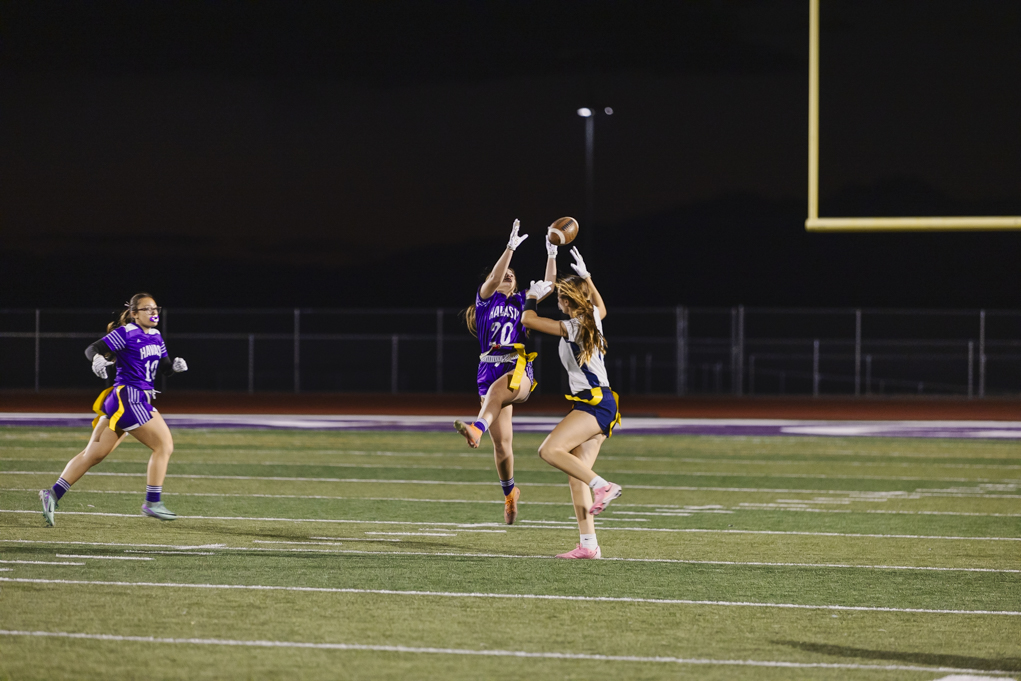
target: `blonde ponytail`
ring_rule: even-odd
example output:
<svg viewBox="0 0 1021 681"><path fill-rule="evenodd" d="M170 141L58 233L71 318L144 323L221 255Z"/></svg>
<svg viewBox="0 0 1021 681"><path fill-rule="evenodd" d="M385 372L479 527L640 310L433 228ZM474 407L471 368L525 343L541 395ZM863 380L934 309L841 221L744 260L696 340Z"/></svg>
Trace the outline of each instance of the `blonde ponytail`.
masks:
<svg viewBox="0 0 1021 681"><path fill-rule="evenodd" d="M581 366L586 364L595 353L606 354L608 347L608 343L596 325L594 306L589 298L590 294L588 284L584 279L573 275L561 279L557 285L558 295L566 300L569 316L579 321L579 329L577 339L577 344L580 349L576 358Z"/></svg>

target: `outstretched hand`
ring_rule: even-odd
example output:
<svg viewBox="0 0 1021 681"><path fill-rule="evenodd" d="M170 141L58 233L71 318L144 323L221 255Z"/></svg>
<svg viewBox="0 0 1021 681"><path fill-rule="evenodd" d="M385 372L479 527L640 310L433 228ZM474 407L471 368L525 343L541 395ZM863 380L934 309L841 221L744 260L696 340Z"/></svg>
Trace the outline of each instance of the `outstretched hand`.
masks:
<svg viewBox="0 0 1021 681"><path fill-rule="evenodd" d="M507 247L508 250L514 251L524 240L528 238L528 234L520 236L518 235L520 223L518 219L515 218Z"/></svg>
<svg viewBox="0 0 1021 681"><path fill-rule="evenodd" d="M571 254L575 261L571 266L580 278L589 279L591 275L587 268L584 260L576 246L571 249Z"/></svg>
<svg viewBox="0 0 1021 681"><path fill-rule="evenodd" d="M105 379L107 378L107 368L115 363L108 360L101 354L97 353L93 358L92 363L92 370L97 377Z"/></svg>
<svg viewBox="0 0 1021 681"><path fill-rule="evenodd" d="M183 358L178 357L173 360L172 367L174 372L177 373L183 372L188 370L187 364Z"/></svg>
<svg viewBox="0 0 1021 681"><path fill-rule="evenodd" d="M530 286L526 295L527 298L541 299L547 296L553 289L553 283L545 280L541 280L537 281L532 281Z"/></svg>
<svg viewBox="0 0 1021 681"><path fill-rule="evenodd" d="M545 243L547 254L549 259L556 259L558 252L558 246L552 243L549 238L549 231L546 237Z"/></svg>

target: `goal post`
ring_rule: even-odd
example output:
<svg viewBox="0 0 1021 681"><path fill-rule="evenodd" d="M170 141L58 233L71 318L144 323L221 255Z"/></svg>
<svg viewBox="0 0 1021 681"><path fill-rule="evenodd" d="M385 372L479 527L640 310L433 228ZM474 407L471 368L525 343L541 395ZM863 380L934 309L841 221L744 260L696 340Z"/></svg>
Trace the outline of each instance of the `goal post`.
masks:
<svg viewBox="0 0 1021 681"><path fill-rule="evenodd" d="M808 191L808 216L805 223L806 231L815 232L878 232L903 231L907 232L952 231L980 231L1021 230L1021 216L927 217L819 217L819 88L820 0L810 0L809 54Z"/></svg>

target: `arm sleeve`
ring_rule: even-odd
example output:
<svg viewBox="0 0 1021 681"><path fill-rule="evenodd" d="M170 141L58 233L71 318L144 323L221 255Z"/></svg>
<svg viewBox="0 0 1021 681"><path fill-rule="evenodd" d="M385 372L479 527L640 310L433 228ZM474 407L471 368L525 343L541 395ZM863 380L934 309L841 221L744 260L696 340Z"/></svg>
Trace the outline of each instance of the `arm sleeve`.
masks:
<svg viewBox="0 0 1021 681"><path fill-rule="evenodd" d="M167 356L165 355L161 357L158 367L159 373L163 376L169 376L176 373L173 368L173 361Z"/></svg>
<svg viewBox="0 0 1021 681"><path fill-rule="evenodd" d="M91 344L86 348L85 353L86 358L91 362L96 354L101 354L105 355L111 352L111 350L103 338Z"/></svg>

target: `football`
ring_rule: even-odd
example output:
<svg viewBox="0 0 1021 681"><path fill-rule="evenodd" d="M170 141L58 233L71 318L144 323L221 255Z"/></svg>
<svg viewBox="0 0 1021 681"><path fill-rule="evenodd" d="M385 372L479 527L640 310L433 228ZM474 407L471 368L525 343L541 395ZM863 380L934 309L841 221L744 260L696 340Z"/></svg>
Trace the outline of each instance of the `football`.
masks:
<svg viewBox="0 0 1021 681"><path fill-rule="evenodd" d="M550 243L557 246L569 244L576 238L579 228L578 222L573 217L562 217L554 222L549 228L548 236Z"/></svg>

